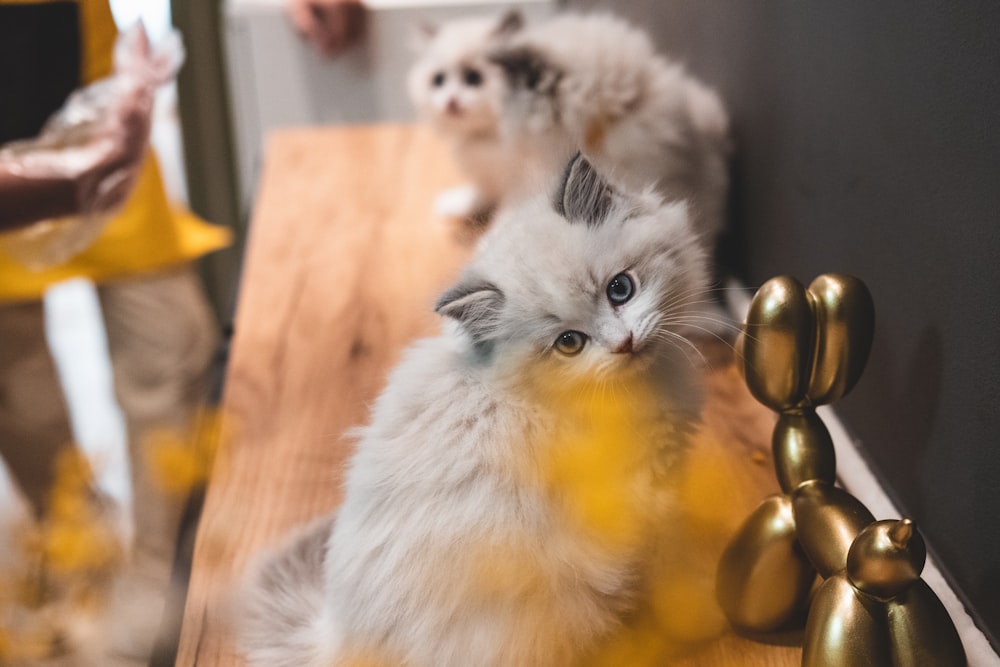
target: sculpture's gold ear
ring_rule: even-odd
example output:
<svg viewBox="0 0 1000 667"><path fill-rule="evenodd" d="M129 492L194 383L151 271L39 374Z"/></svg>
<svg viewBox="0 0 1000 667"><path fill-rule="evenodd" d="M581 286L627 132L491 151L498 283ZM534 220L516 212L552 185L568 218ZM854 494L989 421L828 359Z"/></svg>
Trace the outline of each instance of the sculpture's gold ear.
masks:
<svg viewBox="0 0 1000 667"><path fill-rule="evenodd" d="M769 280L758 290L748 311L742 343L745 376L749 389L760 402L777 411L805 405L816 406L833 402L847 394L854 386L863 372L871 347L874 329L874 306L870 292L861 280L848 275L827 274L817 277L807 289L793 277L783 276Z"/></svg>
<svg viewBox="0 0 1000 667"><path fill-rule="evenodd" d="M860 378L867 362L873 340L875 320L874 302L866 285L858 278L842 274L824 274L812 281L807 290L816 318L815 347L807 394L812 405L828 404L840 399L852 389Z"/></svg>

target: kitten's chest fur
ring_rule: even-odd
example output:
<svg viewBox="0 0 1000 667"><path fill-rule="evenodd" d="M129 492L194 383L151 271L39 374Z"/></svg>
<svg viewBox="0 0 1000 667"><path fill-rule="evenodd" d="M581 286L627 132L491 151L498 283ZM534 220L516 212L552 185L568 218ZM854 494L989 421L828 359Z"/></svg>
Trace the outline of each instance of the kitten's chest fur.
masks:
<svg viewBox="0 0 1000 667"><path fill-rule="evenodd" d="M681 449L680 436L665 411L654 408L655 396L642 401L641 410L584 396L544 394L498 388L471 376L438 377L407 397L388 397L393 417L380 425L377 414L352 470L349 490L331 542L328 570L333 599L362 636L405 637L419 628L441 638L434 647L409 642L404 649L429 652L412 658L415 664L460 664L470 653L469 639L482 633L468 609L491 608L489 637L477 648L484 664L565 664L609 631L632 606L648 556L656 551L657 531L669 518L669 474ZM546 646L520 644L515 637L546 637Z"/></svg>

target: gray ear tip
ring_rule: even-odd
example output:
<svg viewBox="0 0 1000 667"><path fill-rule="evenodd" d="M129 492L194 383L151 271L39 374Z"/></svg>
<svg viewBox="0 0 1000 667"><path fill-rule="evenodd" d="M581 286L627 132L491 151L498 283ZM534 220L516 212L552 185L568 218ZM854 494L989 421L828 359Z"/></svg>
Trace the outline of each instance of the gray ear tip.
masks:
<svg viewBox="0 0 1000 667"><path fill-rule="evenodd" d="M571 222L581 221L591 226L599 226L611 209L616 190L605 179L582 152L577 151L568 162L564 170L562 178L553 198L554 210Z"/></svg>
<svg viewBox="0 0 1000 667"><path fill-rule="evenodd" d="M517 7L511 7L504 12L499 22L497 31L500 35L519 30L525 25L525 21L523 13Z"/></svg>
<svg viewBox="0 0 1000 667"><path fill-rule="evenodd" d="M566 208L566 195L572 180L575 168L580 160L586 160L580 151L576 151L567 162L562 172L558 186L553 194L553 205L556 212L564 217L567 213Z"/></svg>
<svg viewBox="0 0 1000 667"><path fill-rule="evenodd" d="M586 163L586 158L580 150L578 150L568 159L564 172L564 176L569 174L575 165L582 161Z"/></svg>
<svg viewBox="0 0 1000 667"><path fill-rule="evenodd" d="M463 295L465 291L460 291L457 286L453 286L440 295L436 301L433 307L434 312L440 314L445 314L445 312L452 303Z"/></svg>

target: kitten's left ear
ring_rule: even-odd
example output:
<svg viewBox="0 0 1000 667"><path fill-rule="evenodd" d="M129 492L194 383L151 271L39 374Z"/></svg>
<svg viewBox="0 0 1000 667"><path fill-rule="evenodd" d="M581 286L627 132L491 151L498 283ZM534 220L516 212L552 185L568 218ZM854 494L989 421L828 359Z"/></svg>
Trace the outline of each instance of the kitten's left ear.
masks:
<svg viewBox="0 0 1000 667"><path fill-rule="evenodd" d="M503 292L494 284L473 276L465 276L458 283L443 294L435 306L435 312L458 321L474 340L482 341L488 338L494 333L500 322L500 316L505 300Z"/></svg>
<svg viewBox="0 0 1000 667"><path fill-rule="evenodd" d="M613 202L615 191L579 151L566 166L562 180L553 197L554 210L571 222L583 222L592 227L598 226L605 220Z"/></svg>

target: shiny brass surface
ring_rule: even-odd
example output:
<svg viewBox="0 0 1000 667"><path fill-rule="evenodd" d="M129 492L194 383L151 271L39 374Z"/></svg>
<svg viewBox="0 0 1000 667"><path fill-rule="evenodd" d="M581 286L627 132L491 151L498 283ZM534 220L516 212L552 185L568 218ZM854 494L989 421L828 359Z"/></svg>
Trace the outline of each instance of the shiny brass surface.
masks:
<svg viewBox="0 0 1000 667"><path fill-rule="evenodd" d="M780 629L792 618L804 610L808 603L808 594L816 573L797 543L790 498L786 495L776 495L767 498L757 507L728 546L721 557L716 584L717 601L734 627L755 632L768 632Z"/></svg>
<svg viewBox="0 0 1000 667"><path fill-rule="evenodd" d="M899 596L885 605L889 632L892 639L894 667L965 667L967 661L963 646L949 615L938 598L922 579L918 579Z"/></svg>
<svg viewBox="0 0 1000 667"><path fill-rule="evenodd" d="M887 621L880 603L859 593L842 574L830 577L820 586L812 600L804 636L802 666L807 667L892 667L892 653Z"/></svg>
<svg viewBox="0 0 1000 667"><path fill-rule="evenodd" d="M878 521L867 526L859 533L848 553L846 572L851 583L862 592L881 600L888 600L902 593L904 589L919 578L926 559L926 549L923 540L909 519Z"/></svg>
<svg viewBox="0 0 1000 667"><path fill-rule="evenodd" d="M777 411L793 408L803 400L810 377L814 319L809 299L802 284L792 277L783 276L769 280L758 290L749 307L744 328L743 350L746 382L751 392L758 401Z"/></svg>
<svg viewBox="0 0 1000 667"><path fill-rule="evenodd" d="M716 598L733 626L761 633L781 628L802 605L809 604L802 663L805 667L924 667L958 667L967 664L960 639L944 607L920 576L927 554L924 542L909 519L876 521L868 509L845 490L835 486L836 462L832 439L814 407L838 400L850 391L861 376L870 351L874 329L874 307L867 286L852 276L829 274L817 277L806 290L794 277L777 277L764 284L753 298L736 350L744 357L743 372L748 387L755 398L780 414L771 440L776 472L783 493L762 501L734 537L719 562ZM806 600L816 572L825 579L811 600Z"/></svg>
<svg viewBox="0 0 1000 667"><path fill-rule="evenodd" d="M964 667L967 662L962 644L947 612L931 589L920 579L918 570L912 577L906 574L903 589L897 597L884 601L860 591L843 572L827 579L816 592L810 607L805 633L802 665L809 667L829 667L845 665L863 665L901 667ZM872 524L857 539L867 542L880 542L898 521L892 520ZM893 552L907 547L886 547L882 546L867 554L875 560L882 560L888 552L890 560L897 561L898 555ZM913 555L904 569L924 556ZM910 540L908 547L923 547Z"/></svg>
<svg viewBox="0 0 1000 667"><path fill-rule="evenodd" d="M835 481L836 469L835 451L828 431L821 419L812 408L781 413L775 426L772 439L772 448L777 478L781 488L786 493L791 493L799 485L810 480L820 480L832 485Z"/></svg>
<svg viewBox="0 0 1000 667"><path fill-rule="evenodd" d="M792 495L792 504L798 539L811 563L824 579L846 568L848 552L855 538L862 529L875 519L869 510L859 501L842 489L815 479L799 486Z"/></svg>
<svg viewBox="0 0 1000 667"><path fill-rule="evenodd" d="M827 274L816 277L807 290L815 316L815 347L807 394L813 405L827 404L837 400L849 392L861 376L870 352L874 330L874 306L871 295L864 283L852 276Z"/></svg>

